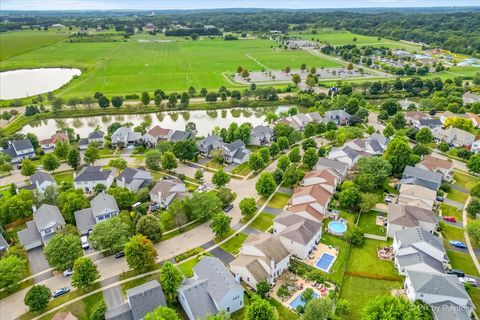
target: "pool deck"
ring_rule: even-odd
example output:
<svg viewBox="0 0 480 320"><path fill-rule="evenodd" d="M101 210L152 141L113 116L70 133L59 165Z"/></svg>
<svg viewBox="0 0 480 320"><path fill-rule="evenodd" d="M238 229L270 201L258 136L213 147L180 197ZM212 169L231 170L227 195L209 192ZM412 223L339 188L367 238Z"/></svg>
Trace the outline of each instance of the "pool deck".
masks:
<svg viewBox="0 0 480 320"><path fill-rule="evenodd" d="M334 247L330 247L324 244L321 243L317 245L317 250L313 251L312 254L313 256L311 260L308 256L304 261L305 263L312 266L316 268L319 270L324 271L322 270L317 268L316 264L319 258L325 253L326 253L334 257L335 258L334 262L335 261L338 254L338 249Z"/></svg>

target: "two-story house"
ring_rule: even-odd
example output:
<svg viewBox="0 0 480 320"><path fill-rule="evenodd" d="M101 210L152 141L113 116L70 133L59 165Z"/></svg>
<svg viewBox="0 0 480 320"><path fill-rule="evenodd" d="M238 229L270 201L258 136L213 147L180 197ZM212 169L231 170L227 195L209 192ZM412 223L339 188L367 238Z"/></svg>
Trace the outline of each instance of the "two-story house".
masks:
<svg viewBox="0 0 480 320"><path fill-rule="evenodd" d="M423 169L442 174L445 181L449 182L453 180L453 162L448 160L441 159L430 155L424 155L421 162L416 164L415 167Z"/></svg>
<svg viewBox="0 0 480 320"><path fill-rule="evenodd" d="M195 139L195 134L194 132L178 130L176 130L171 134L170 139L170 141L173 143L180 142L178 141L183 141L193 139Z"/></svg>
<svg viewBox="0 0 480 320"><path fill-rule="evenodd" d="M436 217L432 210L426 209L416 206L390 203L388 206L387 225L387 236L394 237L396 231L414 227L420 227L428 232L433 233L436 231L437 222Z"/></svg>
<svg viewBox="0 0 480 320"><path fill-rule="evenodd" d="M267 126L259 125L255 127L252 130L249 141L249 145L254 145L258 146L267 145L271 143L275 138L274 130Z"/></svg>
<svg viewBox="0 0 480 320"><path fill-rule="evenodd" d="M200 155L204 156L205 157L209 157L211 152L215 150L223 149L223 148L226 144L224 143L222 138L216 135L212 134L213 135L209 135L198 142L197 144Z"/></svg>
<svg viewBox="0 0 480 320"><path fill-rule="evenodd" d="M20 139L22 140L9 141L7 149L2 149L2 152L8 155L11 159L11 163L14 164L21 162L23 159L27 159L31 158L35 156L35 151L33 145L29 139Z"/></svg>
<svg viewBox="0 0 480 320"><path fill-rule="evenodd" d="M124 147L135 143L139 141L141 137L141 133L137 132L134 132L131 128L127 127L120 127L112 134L111 139L112 146L115 147L121 146Z"/></svg>
<svg viewBox="0 0 480 320"><path fill-rule="evenodd" d="M166 208L175 198L180 199L184 198L188 194L187 189L184 183L178 178L172 179L164 179L157 182L150 192L150 197L151 201L160 205L161 207Z"/></svg>
<svg viewBox="0 0 480 320"><path fill-rule="evenodd" d="M45 172L41 171L36 171L35 174L30 177L30 180L32 188L36 189L39 193L41 193L45 192L46 188L52 185L56 185L56 182L54 178L49 174Z"/></svg>
<svg viewBox="0 0 480 320"><path fill-rule="evenodd" d="M120 175L115 178L116 183L118 187L128 188L131 191L136 192L143 187L147 187L153 180L152 175L147 171L143 169L139 168L140 169L132 168L126 168Z"/></svg>
<svg viewBox="0 0 480 320"><path fill-rule="evenodd" d="M274 284L276 280L282 273L288 269L291 255L290 251L285 247L279 238L268 233L262 233L258 234L250 234L243 244L240 250L240 254L230 264L230 269L235 276L238 277L254 289L259 282L266 281L270 284Z"/></svg>
<svg viewBox="0 0 480 320"><path fill-rule="evenodd" d="M101 131L97 130L90 133L87 138L80 139L78 143L78 145L80 150L85 150L88 146L90 144L95 144L99 147L103 147L104 145L104 133Z"/></svg>
<svg viewBox="0 0 480 320"><path fill-rule="evenodd" d="M58 207L53 205L43 204L37 211L34 206L33 220L27 222L26 224L27 228L17 233L20 244L27 250L35 248L47 243L56 233L64 227L66 223Z"/></svg>
<svg viewBox="0 0 480 320"><path fill-rule="evenodd" d="M329 122L333 122L337 125L347 125L351 117L351 115L350 114L343 110L331 110L325 112L323 121L325 124Z"/></svg>
<svg viewBox="0 0 480 320"><path fill-rule="evenodd" d="M114 197L108 194L104 193L100 193L90 201L90 208L79 210L74 212L75 219L78 231L82 235L88 235L93 229L96 224L109 219L110 218L117 215L119 212L119 208Z"/></svg>
<svg viewBox="0 0 480 320"><path fill-rule="evenodd" d="M406 166L403 173L402 178L400 181L401 185L405 184L421 186L436 191L440 188L443 179L443 175L439 173L431 171L416 167Z"/></svg>
<svg viewBox="0 0 480 320"><path fill-rule="evenodd" d="M246 149L244 142L240 140L237 140L223 146L223 156L225 163L230 164L232 163L241 164L247 161L251 152L249 151L251 150Z"/></svg>
<svg viewBox="0 0 480 320"><path fill-rule="evenodd" d="M46 151L50 150L54 148L56 143L59 141L69 142L69 138L68 137L65 133L61 132L57 132L50 137L50 138L42 140L39 142L42 149L42 150Z"/></svg>
<svg viewBox="0 0 480 320"><path fill-rule="evenodd" d="M205 256L198 263L193 269L194 277L185 280L178 290L178 299L184 310L190 320L204 319L208 315L214 315L223 310L230 314L236 312L244 307L244 289L240 284L218 258Z"/></svg>
<svg viewBox="0 0 480 320"><path fill-rule="evenodd" d="M74 189L81 189L87 192L92 192L97 184L102 184L108 189L112 185L116 173L116 169L110 170L105 170L100 166L91 166L87 167L84 167L78 174L74 174Z"/></svg>
<svg viewBox="0 0 480 320"><path fill-rule="evenodd" d="M150 147L154 147L156 146L158 142L164 141L168 141L173 133L173 131L169 129L163 128L157 125L152 128L146 133L142 136L142 140L144 144Z"/></svg>

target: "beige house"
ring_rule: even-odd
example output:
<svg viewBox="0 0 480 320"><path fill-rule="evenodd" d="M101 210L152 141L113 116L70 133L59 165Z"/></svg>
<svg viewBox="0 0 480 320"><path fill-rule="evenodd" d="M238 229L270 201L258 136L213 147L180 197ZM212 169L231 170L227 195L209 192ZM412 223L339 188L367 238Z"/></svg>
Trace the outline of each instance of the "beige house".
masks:
<svg viewBox="0 0 480 320"><path fill-rule="evenodd" d="M445 181L452 181L453 177L453 163L450 161L442 159L429 155L425 155L420 163L416 164L416 167L438 173L442 174Z"/></svg>
<svg viewBox="0 0 480 320"><path fill-rule="evenodd" d="M432 210L434 206L436 199L436 191L432 190L428 188L416 185L402 184L400 188L400 192L398 200L398 203L422 208Z"/></svg>
<svg viewBox="0 0 480 320"><path fill-rule="evenodd" d="M430 210L418 207L401 204L389 204L388 209L387 224L387 236L393 238L396 231L402 230L406 228L419 227L431 233L433 233L436 229L437 221L434 213Z"/></svg>

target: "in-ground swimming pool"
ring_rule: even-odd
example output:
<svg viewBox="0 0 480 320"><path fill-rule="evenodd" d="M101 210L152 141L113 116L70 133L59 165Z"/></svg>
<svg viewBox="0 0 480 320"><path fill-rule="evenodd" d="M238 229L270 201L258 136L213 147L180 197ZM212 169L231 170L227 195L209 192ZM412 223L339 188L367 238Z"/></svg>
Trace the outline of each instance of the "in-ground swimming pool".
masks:
<svg viewBox="0 0 480 320"><path fill-rule="evenodd" d="M347 230L347 226L346 222L342 220L337 220L339 221L333 221L329 222L328 227L328 231L332 234L339 236L342 236Z"/></svg>
<svg viewBox="0 0 480 320"><path fill-rule="evenodd" d="M317 268L325 272L329 272L336 258L336 257L333 256L327 253L323 253L322 255L317 261L315 265Z"/></svg>
<svg viewBox="0 0 480 320"><path fill-rule="evenodd" d="M299 305L304 307L305 303L302 299L302 296L305 291L304 289L303 291L298 294L294 300L290 302L289 306L293 309L296 310ZM319 298L319 294L315 291L314 292L314 299L315 299Z"/></svg>

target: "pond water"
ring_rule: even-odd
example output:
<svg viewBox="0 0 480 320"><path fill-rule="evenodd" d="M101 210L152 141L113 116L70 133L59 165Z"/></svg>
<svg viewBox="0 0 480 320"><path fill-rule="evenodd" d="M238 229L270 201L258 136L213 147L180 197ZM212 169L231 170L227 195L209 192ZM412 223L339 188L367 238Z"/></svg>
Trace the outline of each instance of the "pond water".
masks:
<svg viewBox="0 0 480 320"><path fill-rule="evenodd" d="M150 118L152 122L151 127L158 125L164 128L179 130L185 130L185 125L189 122L195 122L199 136L205 136L212 131L214 127L227 128L233 121L239 125L245 122L249 122L254 127L263 123L267 112L274 112L279 113L287 110L292 106L277 106L279 107L255 108L241 108L217 110L200 110L172 112L173 111L152 114L130 115L110 115L76 118L52 119L35 121L23 127L20 133L35 133L40 140L48 138L57 130L68 127L73 128L80 137L85 137L98 126L102 131L106 132L109 125L115 122L125 123L130 121L135 127Z"/></svg>
<svg viewBox="0 0 480 320"><path fill-rule="evenodd" d="M75 76L79 76L82 72L78 69L56 68L40 68L38 69L23 69L1 72L0 73L0 100L24 98L56 90L71 80Z"/></svg>

